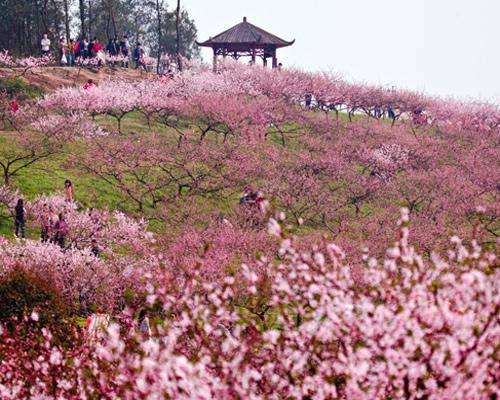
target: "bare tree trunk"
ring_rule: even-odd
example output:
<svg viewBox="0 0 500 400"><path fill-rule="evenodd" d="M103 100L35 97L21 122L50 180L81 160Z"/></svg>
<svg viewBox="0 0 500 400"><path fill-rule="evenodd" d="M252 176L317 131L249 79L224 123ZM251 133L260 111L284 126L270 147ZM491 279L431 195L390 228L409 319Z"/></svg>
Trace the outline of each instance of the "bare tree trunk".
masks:
<svg viewBox="0 0 500 400"><path fill-rule="evenodd" d="M182 62L180 52L180 10L181 4L180 0L177 0L176 19L176 52L178 67L179 71L182 71Z"/></svg>
<svg viewBox="0 0 500 400"><path fill-rule="evenodd" d="M60 36L62 36L62 32L59 31L59 29L63 24L63 20L60 18L64 18L64 16L62 16L60 12L56 12L54 16L52 18L52 26L54 30L54 38L58 40L59 40ZM51 3L54 10L56 10L60 11L60 4L58 3L54 0L50 0L50 4ZM59 59L60 61L60 56Z"/></svg>
<svg viewBox="0 0 500 400"><path fill-rule="evenodd" d="M8 169L7 170L4 166L3 170L4 168L4 175L3 173L4 177L4 184L5 186L9 186L10 184L10 177Z"/></svg>
<svg viewBox="0 0 500 400"><path fill-rule="evenodd" d="M90 39L92 32L92 13L91 0L89 0L88 5L89 10L88 11L88 21L89 27L88 31L89 39Z"/></svg>
<svg viewBox="0 0 500 400"><path fill-rule="evenodd" d="M85 9L84 0L79 0L79 9L80 17L81 31L81 35L85 35L86 30L85 27Z"/></svg>
<svg viewBox="0 0 500 400"><path fill-rule="evenodd" d="M118 37L117 32L115 17L115 8L113 3L111 11L112 24L114 33L114 37Z"/></svg>
<svg viewBox="0 0 500 400"><path fill-rule="evenodd" d="M48 0L46 0L42 2L41 17L42 24L43 28L43 33L48 33L50 37L51 36L53 37L49 31L48 22L48 10L47 12L48 6Z"/></svg>
<svg viewBox="0 0 500 400"><path fill-rule="evenodd" d="M111 8L108 2L108 14L106 22L106 37L108 41L111 39L110 33L110 29L111 13Z"/></svg>
<svg viewBox="0 0 500 400"><path fill-rule="evenodd" d="M136 14L135 19L135 25L137 28L136 32L135 33L135 42L137 43L139 40L139 34L138 21L138 17Z"/></svg>
<svg viewBox="0 0 500 400"><path fill-rule="evenodd" d="M66 38L67 42L68 40L69 42L70 34L69 17L68 0L64 0L64 4L65 20Z"/></svg>
<svg viewBox="0 0 500 400"><path fill-rule="evenodd" d="M162 39L161 18L161 6L163 5L163 1L160 5L160 0L156 0L157 21L158 36L158 40L157 61L157 74L161 73L160 72L160 62L162 46Z"/></svg>

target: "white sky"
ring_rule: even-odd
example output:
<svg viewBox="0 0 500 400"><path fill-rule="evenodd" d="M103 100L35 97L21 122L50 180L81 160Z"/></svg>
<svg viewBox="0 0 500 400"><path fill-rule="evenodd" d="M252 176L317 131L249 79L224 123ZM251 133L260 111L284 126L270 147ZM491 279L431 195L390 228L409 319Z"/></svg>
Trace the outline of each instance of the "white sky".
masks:
<svg viewBox="0 0 500 400"><path fill-rule="evenodd" d="M429 94L479 99L500 102L500 0L256 0L180 0L195 21L199 31L199 40L205 40L240 22L244 15L252 23L286 40L297 39L293 46L278 51L278 58L285 66L294 66L313 71L335 71L350 80L425 91ZM205 49L201 52L205 60L211 62L211 49Z"/></svg>

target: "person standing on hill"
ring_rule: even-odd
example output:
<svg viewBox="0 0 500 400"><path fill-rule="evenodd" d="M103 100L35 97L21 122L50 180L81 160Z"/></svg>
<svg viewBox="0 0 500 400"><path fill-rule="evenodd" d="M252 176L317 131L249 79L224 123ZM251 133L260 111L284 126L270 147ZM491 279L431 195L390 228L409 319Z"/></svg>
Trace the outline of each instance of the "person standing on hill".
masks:
<svg viewBox="0 0 500 400"><path fill-rule="evenodd" d="M44 57L49 55L51 42L49 38L47 33L44 33L41 42L41 56Z"/></svg>
<svg viewBox="0 0 500 400"><path fill-rule="evenodd" d="M69 39L67 46L67 56L68 66L73 66L75 58L75 44L73 40L74 39Z"/></svg>
<svg viewBox="0 0 500 400"><path fill-rule="evenodd" d="M106 48L106 49L110 56L115 56L118 54L116 40L114 39L110 39Z"/></svg>
<svg viewBox="0 0 500 400"><path fill-rule="evenodd" d="M306 93L305 96L305 104L306 108L310 109L312 104L312 95L310 93Z"/></svg>
<svg viewBox="0 0 500 400"><path fill-rule="evenodd" d="M146 309L142 309L139 314L138 320L139 324L139 329L142 334L147 338L151 338L151 329L149 320Z"/></svg>
<svg viewBox="0 0 500 400"><path fill-rule="evenodd" d="M88 46L89 44L86 37L85 36L81 39L83 40L80 40L78 48L78 57L84 58L88 58Z"/></svg>
<svg viewBox="0 0 500 400"><path fill-rule="evenodd" d="M75 58L76 61L76 58L80 57L80 46L81 38L78 37L75 42L74 44L73 51Z"/></svg>
<svg viewBox="0 0 500 400"><path fill-rule="evenodd" d="M131 45L126 34L120 44L120 51L124 58L125 58L122 62L122 67L127 68L128 68L131 46Z"/></svg>
<svg viewBox="0 0 500 400"><path fill-rule="evenodd" d="M91 242L91 252L95 257L99 258L100 256L100 249L97 243L97 241L94 237Z"/></svg>
<svg viewBox="0 0 500 400"><path fill-rule="evenodd" d="M59 40L59 49L58 47L59 53L59 61L61 66L65 66L68 64L67 53L67 46L65 42L65 39L62 35Z"/></svg>
<svg viewBox="0 0 500 400"><path fill-rule="evenodd" d="M90 43L88 45L88 56L89 58L93 58L95 56L94 53L95 38L91 38L90 41Z"/></svg>
<svg viewBox="0 0 500 400"><path fill-rule="evenodd" d="M65 190L65 198L67 202L73 202L73 185L71 181L67 179L64 184Z"/></svg>
<svg viewBox="0 0 500 400"><path fill-rule="evenodd" d="M94 83L92 79L90 79L83 85L83 89L86 90L90 89L95 86Z"/></svg>
<svg viewBox="0 0 500 400"><path fill-rule="evenodd" d="M105 59L102 45L100 43L97 37L95 37L94 40L94 44L92 50L92 57L97 58L99 67L102 66L105 61Z"/></svg>
<svg viewBox="0 0 500 400"><path fill-rule="evenodd" d="M20 108L20 106L16 98L13 98L9 105L10 105L10 110L12 114L14 114L18 112Z"/></svg>
<svg viewBox="0 0 500 400"><path fill-rule="evenodd" d="M99 52L100 52L104 49L103 48L99 41L97 37L95 37L94 40L94 44L92 50L92 55L93 57L97 57Z"/></svg>
<svg viewBox="0 0 500 400"><path fill-rule="evenodd" d="M19 230L21 231L21 235L24 240L25 238L25 229L26 215L26 211L24 207L24 204L23 199L18 199L18 201L15 207L15 236L19 238Z"/></svg>
<svg viewBox="0 0 500 400"><path fill-rule="evenodd" d="M69 232L69 228L67 223L66 222L62 213L61 214L60 212L58 221L54 224L54 233L53 242L57 244L63 249L64 249L65 245L65 241L67 236Z"/></svg>
<svg viewBox="0 0 500 400"><path fill-rule="evenodd" d="M146 71L147 70L144 59L144 51L140 43L137 43L137 44L134 50L133 56L135 63L135 68L138 69L139 67L143 67Z"/></svg>

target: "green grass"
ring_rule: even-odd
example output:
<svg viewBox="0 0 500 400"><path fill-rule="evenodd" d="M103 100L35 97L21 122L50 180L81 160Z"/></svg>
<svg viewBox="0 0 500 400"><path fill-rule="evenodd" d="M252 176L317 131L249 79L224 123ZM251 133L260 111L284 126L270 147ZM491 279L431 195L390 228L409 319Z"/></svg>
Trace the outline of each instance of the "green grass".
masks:
<svg viewBox="0 0 500 400"><path fill-rule="evenodd" d="M44 92L41 88L30 85L25 82L22 78L18 77L11 77L7 78L0 79L0 92L6 92L11 96L16 96L21 99L32 98L38 98L43 96Z"/></svg>
<svg viewBox="0 0 500 400"><path fill-rule="evenodd" d="M66 146L61 153L40 161L29 167L20 171L11 181L12 185L18 188L28 200L43 194L51 194L63 191L64 181L69 178L73 183L75 198L84 208L113 209L121 210L133 215L137 215L137 205L125 195L101 179L75 167L68 163L71 153L80 153L86 151L84 143L71 143ZM243 188L236 187L226 189L219 193L206 195L201 198L185 198L186 204L196 201L202 215L215 211L223 215L230 216L234 211L234 205L239 204L239 195ZM149 128L145 114L138 112L130 112L122 118L122 133L126 136L133 137L134 133L153 132L168 135L173 141L177 140L177 132L169 127L153 122ZM299 151L301 147L297 141L290 137L290 133L301 129L300 125L292 124L284 128L288 137L285 145L288 149ZM95 118L96 122L106 130L117 131L117 121L113 116L101 115ZM152 219L150 223L150 230L159 232L167 229L171 237L179 227L169 226L157 219ZM13 223L12 218L0 218L0 234L9 237L13 237ZM39 237L39 227L29 223L27 227L27 237L34 238ZM12 140L2 140L2 134L0 130L0 143L3 147L0 151L0 159L3 152L8 150L7 146L14 146ZM275 131L271 130L268 139L276 144L281 145L281 136ZM307 234L313 227L303 225L294 229L294 234ZM206 140L218 141L218 137L208 135ZM155 210L147 209L146 214L154 217ZM0 214L6 215L5 210L1 210ZM317 231L319 227L315 226L313 231ZM182 202L177 205L182 207Z"/></svg>
<svg viewBox="0 0 500 400"><path fill-rule="evenodd" d="M113 210L117 209L137 216L137 205L127 196L103 180L72 165L68 162L73 154L86 152L85 143L70 143L64 147L61 152L39 161L27 168L22 169L12 178L10 183L13 187L18 188L25 198L29 200L44 194L50 195L58 192L63 193L65 179L73 181L75 199L81 204L82 208L92 208ZM136 133L151 131L170 135L173 141L177 140L177 133L170 128L153 123L149 129L145 115L137 111L126 115L122 120L122 131L124 135L132 135ZM239 199L235 191L230 191L221 195L209 195L200 202L200 213L216 209L226 214L230 212L232 203L237 204ZM13 238L13 220L6 209L0 206L0 234L9 238ZM0 159L17 146L11 137L16 133L0 130ZM115 117L107 116L97 116L96 120L104 129L117 130L117 123ZM28 222L26 229L27 237L33 239L39 237L40 231L39 227ZM150 222L150 229L159 232L165 229L165 224L153 218ZM146 214L154 217L156 211L148 207ZM188 202L193 201L186 198Z"/></svg>
<svg viewBox="0 0 500 400"><path fill-rule="evenodd" d="M19 189L25 198L29 200L44 194L63 193L64 182L67 178L73 182L75 198L84 208L117 209L129 212L133 211L133 205L118 191L102 180L74 167L69 167L67 162L69 157L69 145L73 151L84 151L83 145L70 144L60 153L39 161L27 168L21 169L11 180L11 185ZM0 235L13 238L13 221L5 208L0 208ZM39 237L39 227L27 224L27 234L29 238ZM8 151L8 147L15 145L4 137L0 142L2 149L0 156L3 151Z"/></svg>
<svg viewBox="0 0 500 400"><path fill-rule="evenodd" d="M75 198L84 208L117 209L137 216L137 205L124 194L103 180L72 165L68 161L71 154L86 152L85 143L69 143L60 153L40 161L29 167L22 170L11 180L11 184L19 189L27 199L32 199L37 196L44 194L62 193L65 179L69 179L73 182ZM233 187L216 194L207 195L202 198L185 198L186 204L196 201L201 215L215 211L223 215L230 216L234 211L234 205L238 204L242 188ZM154 122L149 128L144 114L139 112L131 112L122 118L122 130L125 141L129 135L132 139L134 133L153 132L168 135L174 142L177 138L177 133L172 129ZM0 210L0 236L13 237L13 221L11 217L6 218L6 210ZM182 227L162 222L153 218L150 223L150 229L156 232L163 232L168 229L169 236L174 236L177 229ZM288 137L285 145L289 150L298 151L302 148L300 142L290 137L290 133L302 129L299 125L291 124L284 128ZM113 131L117 130L117 121L113 116L96 116L96 121L105 129ZM3 153L7 152L9 146L16 146L10 138L5 140L12 132L0 131L0 160ZM313 223L294 228L294 234L302 235L324 229ZM28 237L35 238L39 236L39 227L28 223L27 230ZM268 139L272 142L281 146L281 136L277 131L271 129ZM148 208L145 214L151 217L155 217L156 210ZM207 136L207 140L217 141L217 137ZM177 205L182 208L183 201ZM344 117L341 113L340 118Z"/></svg>

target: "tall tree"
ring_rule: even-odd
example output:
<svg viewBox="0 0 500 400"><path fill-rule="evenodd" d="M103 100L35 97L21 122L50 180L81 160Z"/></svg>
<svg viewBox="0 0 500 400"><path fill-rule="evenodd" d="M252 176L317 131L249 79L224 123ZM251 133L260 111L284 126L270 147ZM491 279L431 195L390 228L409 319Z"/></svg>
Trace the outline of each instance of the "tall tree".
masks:
<svg viewBox="0 0 500 400"><path fill-rule="evenodd" d="M189 18L187 10L180 8L178 28L179 32L177 35L177 10L170 12L165 5L162 11L162 26L161 39L158 35L157 23L144 25L145 31L142 35L141 42L144 42L145 46L153 52L153 56L157 57L157 49L161 48L161 52L169 54L177 58L180 54L180 58L185 57L191 59L199 56L199 50L195 43L197 34L197 30L193 20ZM161 41L161 47L158 46L158 41Z"/></svg>
<svg viewBox="0 0 500 400"><path fill-rule="evenodd" d="M176 56L179 70L182 70L182 63L180 51L180 9L181 5L180 0L177 0L176 17Z"/></svg>
<svg viewBox="0 0 500 400"><path fill-rule="evenodd" d="M80 26L80 34L84 35L86 31L85 26L85 18L86 20L85 13L85 5L84 0L79 0L79 6Z"/></svg>
<svg viewBox="0 0 500 400"><path fill-rule="evenodd" d="M70 37L71 32L70 31L70 24L69 5L69 0L63 0L64 12L65 24L66 38L69 39Z"/></svg>
<svg viewBox="0 0 500 400"><path fill-rule="evenodd" d="M43 33L47 32L52 39L56 38L64 28L64 10L61 1L20 0L0 0L0 50L6 49L15 54L21 55L34 54L38 54L40 37Z"/></svg>
<svg viewBox="0 0 500 400"><path fill-rule="evenodd" d="M163 5L163 0L161 3L160 0L156 0L157 21L158 39L157 61L157 73L160 73L160 60L162 52L162 26L161 13L161 9Z"/></svg>
<svg viewBox="0 0 500 400"><path fill-rule="evenodd" d="M88 7L88 11L89 29L89 38L92 34L92 7L91 0L89 0Z"/></svg>
<svg viewBox="0 0 500 400"><path fill-rule="evenodd" d="M181 8L181 0L176 0L177 8L169 11L167 0L23 0L0 0L0 50L7 49L13 54L24 55L38 54L41 36L45 31L53 41L52 50L56 49L57 36L71 37L71 29L76 28L79 34L98 37L102 42L119 35L128 35L132 41L140 41L152 57L159 57L163 52L176 56L179 62L182 57L192 58L199 54L195 45L196 29L186 10Z"/></svg>

